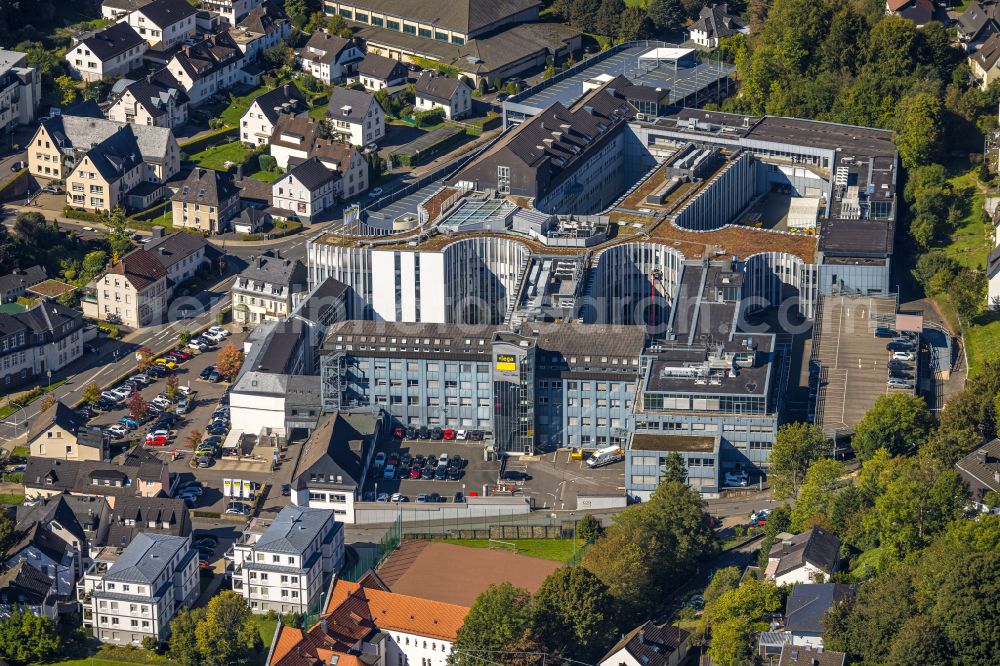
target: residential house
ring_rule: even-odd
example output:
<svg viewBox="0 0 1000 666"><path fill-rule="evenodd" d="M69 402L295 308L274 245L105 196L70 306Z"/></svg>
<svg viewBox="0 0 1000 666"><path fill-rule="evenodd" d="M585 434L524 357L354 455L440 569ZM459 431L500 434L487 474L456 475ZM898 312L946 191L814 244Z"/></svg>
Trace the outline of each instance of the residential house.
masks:
<svg viewBox="0 0 1000 666"><path fill-rule="evenodd" d="M719 46L720 40L740 34L749 34L749 29L739 16L729 13L728 3L701 8L698 20L687 28L691 41L702 47L713 49Z"/></svg>
<svg viewBox="0 0 1000 666"><path fill-rule="evenodd" d="M686 659L690 632L675 626L655 624L651 621L647 621L627 634L598 662L598 666L676 666Z"/></svg>
<svg viewBox="0 0 1000 666"><path fill-rule="evenodd" d="M114 133L84 152L75 168L65 180L67 202L75 208L96 212L109 212L116 207L129 208L128 194L134 188L147 182L144 177L147 173L136 138L129 125L118 126Z"/></svg>
<svg viewBox="0 0 1000 666"><path fill-rule="evenodd" d="M43 121L32 138L27 151L30 173L38 178L59 179L68 179L77 167L83 156L124 128L128 128L134 137L144 167L141 180L147 182L164 183L180 170L180 149L172 131L168 128L119 122L98 118L62 114ZM71 191L67 188L67 204L74 205ZM90 194L86 188L77 194ZM85 178L83 184L87 185L90 178ZM106 193L102 198L108 198Z"/></svg>
<svg viewBox="0 0 1000 666"><path fill-rule="evenodd" d="M126 548L140 533L146 533L185 537L191 535L192 527L189 512L184 500L160 496L148 497L127 496L119 498L109 517L104 543L110 547Z"/></svg>
<svg viewBox="0 0 1000 666"><path fill-rule="evenodd" d="M217 93L226 91L236 84L246 80L242 69L244 62L244 54L227 32L208 36L208 37L190 46L185 46L172 57L165 69L171 79L161 71L156 76L163 82L173 81L186 92L192 106L199 106Z"/></svg>
<svg viewBox="0 0 1000 666"><path fill-rule="evenodd" d="M840 540L837 536L819 528L814 528L806 532L795 535L784 533L780 534L768 554L768 564L765 570L765 579L774 581L778 585L793 585L803 583L827 582L839 565Z"/></svg>
<svg viewBox="0 0 1000 666"><path fill-rule="evenodd" d="M16 610L23 610L38 616L56 620L58 616L59 597L52 579L22 559L12 567L0 574L0 618L6 617Z"/></svg>
<svg viewBox="0 0 1000 666"><path fill-rule="evenodd" d="M35 498L28 504L19 505L16 509L16 522L27 525L36 522L48 525L54 522L60 526L54 529L67 531L61 533L65 540L80 551L82 565L81 572L87 568L92 560L92 554L105 542L111 509L105 497L88 495L73 495L62 493L43 498Z"/></svg>
<svg viewBox="0 0 1000 666"><path fill-rule="evenodd" d="M219 15L224 23L230 25L235 25L250 12L261 4L262 0L202 0L200 5L202 9Z"/></svg>
<svg viewBox="0 0 1000 666"><path fill-rule="evenodd" d="M353 73L353 68L365 55L354 41L330 34L323 30L317 30L310 38L306 45L297 52L303 70L329 86L342 80Z"/></svg>
<svg viewBox="0 0 1000 666"><path fill-rule="evenodd" d="M993 81L1000 78L1000 68L996 67L1000 59L1000 34L994 32L983 42L979 49L971 53L967 59L971 71L974 77L979 83L981 89L985 91Z"/></svg>
<svg viewBox="0 0 1000 666"><path fill-rule="evenodd" d="M447 663L454 642L468 612L466 607L391 592L388 586L371 572L355 583L338 578L328 594L326 609L318 622L306 630L288 626L279 626L268 661L268 666L302 666L319 663L350 664L400 664L442 666Z"/></svg>
<svg viewBox="0 0 1000 666"><path fill-rule="evenodd" d="M364 471L374 454L376 444L388 436L389 418L370 413L337 413L323 415L305 443L291 483L293 505L332 509L336 513L337 519L347 523L355 523L355 502L360 499L358 493L364 478Z"/></svg>
<svg viewBox="0 0 1000 666"><path fill-rule="evenodd" d="M384 57L369 52L357 66L357 79L368 91L375 92L384 88L389 88L406 84L408 69L398 60Z"/></svg>
<svg viewBox="0 0 1000 666"><path fill-rule="evenodd" d="M154 227L152 236L144 245L143 249L155 255L165 269L169 285L168 294L172 295L174 288L190 278L204 265L211 263L209 242L199 235L181 232L165 235L162 228Z"/></svg>
<svg viewBox="0 0 1000 666"><path fill-rule="evenodd" d="M127 17L127 21L148 43L151 50L164 52L194 36L196 31L195 17L198 10L185 0L154 0L130 12Z"/></svg>
<svg viewBox="0 0 1000 666"><path fill-rule="evenodd" d="M254 62L266 51L287 41L291 33L291 21L285 12L271 0L265 0L239 21L235 27L229 30L230 35L244 54L246 62Z"/></svg>
<svg viewBox="0 0 1000 666"><path fill-rule="evenodd" d="M9 273L0 277L0 304L13 303L26 294L28 288L33 287L47 279L47 274L44 268L37 264L26 269L15 268Z"/></svg>
<svg viewBox="0 0 1000 666"><path fill-rule="evenodd" d="M988 258L987 265L988 290L987 295L987 306L991 309L995 310L1000 309L1000 244L991 251Z"/></svg>
<svg viewBox="0 0 1000 666"><path fill-rule="evenodd" d="M318 159L328 168L336 172L341 177L335 183L334 193L336 197L346 200L351 198L368 190L369 186L369 164L358 148L352 145L331 140L317 139L309 155Z"/></svg>
<svg viewBox="0 0 1000 666"><path fill-rule="evenodd" d="M973 0L959 16L956 22L955 26L960 45L970 52L975 50L992 34L1000 32L1000 5L994 0Z"/></svg>
<svg viewBox="0 0 1000 666"><path fill-rule="evenodd" d="M334 205L336 198L337 183L341 180L341 176L327 167L317 158L313 157L301 162L293 167L273 184L272 189L274 207L278 212L273 213L276 217L280 215L290 219L312 221Z"/></svg>
<svg viewBox="0 0 1000 666"><path fill-rule="evenodd" d="M58 399L53 405L36 415L29 426L26 440L29 447L31 456L38 457L56 458L66 460L84 460L101 461L109 458L108 443L100 427L86 427L87 419L74 411Z"/></svg>
<svg viewBox="0 0 1000 666"><path fill-rule="evenodd" d="M266 613L270 611L306 613L316 610L328 585L344 562L344 534L343 523L336 521L332 510L285 506L273 520L254 519L233 547L232 589L246 599L254 613Z"/></svg>
<svg viewBox="0 0 1000 666"><path fill-rule="evenodd" d="M222 233L230 228L229 221L239 213L239 192L229 174L196 166L171 199L172 204L172 219L175 226L200 230L211 234Z"/></svg>
<svg viewBox="0 0 1000 666"><path fill-rule="evenodd" d="M934 13L935 9L932 0L886 0L886 13L890 15L895 15L913 22L917 28L922 28L934 18Z"/></svg>
<svg viewBox="0 0 1000 666"><path fill-rule="evenodd" d="M825 617L835 606L854 596L854 589L850 585L830 583L816 584L804 583L793 586L786 602L784 629L791 637L791 644L816 648L823 648L823 636L826 632Z"/></svg>
<svg viewBox="0 0 1000 666"><path fill-rule="evenodd" d="M984 512L1000 513L1000 503L987 497L988 493L1000 493L1000 439L993 439L966 456L956 463L956 469L968 485L971 495L971 501L977 510Z"/></svg>
<svg viewBox="0 0 1000 666"><path fill-rule="evenodd" d="M283 319L291 313L294 307L308 292L306 268L302 262L285 259L278 254L266 252L250 260L248 267L239 274L232 288L233 318L237 323L254 325L262 321Z"/></svg>
<svg viewBox="0 0 1000 666"><path fill-rule="evenodd" d="M137 249L127 255L96 280L96 288L98 315L100 319L117 323L133 328L140 328L162 321L168 298L166 269L155 255L144 249Z"/></svg>
<svg viewBox="0 0 1000 666"><path fill-rule="evenodd" d="M138 446L113 458L110 463L93 461L76 461L29 457L24 474L25 495L32 500L41 499L66 493L77 496L102 497L106 499L110 509L115 509L117 499L129 496L154 497L170 491L171 478L166 463L144 447Z"/></svg>
<svg viewBox="0 0 1000 666"><path fill-rule="evenodd" d="M322 130L322 124L305 113L294 115L282 113L277 115L272 132L269 139L269 152L275 158L278 168L287 169L295 163L308 158ZM256 131L250 138L255 138Z"/></svg>
<svg viewBox="0 0 1000 666"><path fill-rule="evenodd" d="M160 534L139 533L125 549L109 546L103 550L85 574L77 590L78 597L84 607L83 626L92 628L94 636L102 642L139 645L147 637L161 642L169 636L171 620L181 608L190 608L200 592L197 551L193 549L190 536L176 536Z"/></svg>
<svg viewBox="0 0 1000 666"><path fill-rule="evenodd" d="M781 652L777 666L846 666L846 657L845 653L828 650L821 648L812 648L803 646L785 645Z"/></svg>
<svg viewBox="0 0 1000 666"><path fill-rule="evenodd" d="M61 497L53 501L42 503L37 506L25 506L18 511L16 529L6 553L5 566L12 567L23 561L47 576L53 584L55 594L65 599L72 597L75 581L82 571L83 556L87 547L86 536L75 515Z"/></svg>
<svg viewBox="0 0 1000 666"><path fill-rule="evenodd" d="M330 123L335 134L342 136L348 142L357 146L367 146L380 140L385 134L384 111L371 93L336 86L331 93L327 115L327 119Z"/></svg>
<svg viewBox="0 0 1000 666"><path fill-rule="evenodd" d="M143 57L148 47L147 41L136 30L126 23L117 23L79 40L67 52L65 56L71 73L77 78L87 81L96 81L121 77L142 66Z"/></svg>
<svg viewBox="0 0 1000 666"><path fill-rule="evenodd" d="M25 53L0 48L0 128L11 130L18 125L26 125L34 121L41 99L41 73L35 68L27 66L27 57Z"/></svg>
<svg viewBox="0 0 1000 666"><path fill-rule="evenodd" d="M107 110L108 119L117 122L130 123L142 126L153 126L172 129L187 123L189 99L184 90L177 86L170 86L149 75L146 79L135 80L123 79L114 84L110 97L110 105Z"/></svg>
<svg viewBox="0 0 1000 666"><path fill-rule="evenodd" d="M241 118L240 124L241 140L245 143L252 145L265 145L273 135L276 123L282 114L294 115L306 110L305 99L296 85L287 84L270 91L256 98Z"/></svg>
<svg viewBox="0 0 1000 666"><path fill-rule="evenodd" d="M451 119L458 119L467 115L471 112L472 106L471 88L461 79L447 77L432 71L426 71L421 73L415 84L415 101L414 108L419 111L425 111L437 108L442 109L446 118Z"/></svg>
<svg viewBox="0 0 1000 666"><path fill-rule="evenodd" d="M101 5L101 14L103 19L111 20L116 22L126 18L132 12L146 5L150 4L154 0L102 0Z"/></svg>
<svg viewBox="0 0 1000 666"><path fill-rule="evenodd" d="M0 313L0 388L8 390L32 380L46 376L47 371L58 371L81 357L83 353L83 318L78 311L55 302L45 301L24 312L14 313Z"/></svg>

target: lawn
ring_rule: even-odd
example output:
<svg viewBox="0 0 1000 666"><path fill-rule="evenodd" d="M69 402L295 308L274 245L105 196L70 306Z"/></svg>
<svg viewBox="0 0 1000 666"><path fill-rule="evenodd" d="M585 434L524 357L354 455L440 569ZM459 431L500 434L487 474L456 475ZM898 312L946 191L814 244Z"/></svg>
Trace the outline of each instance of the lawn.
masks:
<svg viewBox="0 0 1000 666"><path fill-rule="evenodd" d="M0 494L0 505L5 505L16 506L22 504L24 500L24 495L18 494Z"/></svg>
<svg viewBox="0 0 1000 666"><path fill-rule="evenodd" d="M271 172L261 170L248 175L248 177L257 180L270 183L274 182L285 175L276 171Z"/></svg>
<svg viewBox="0 0 1000 666"><path fill-rule="evenodd" d="M981 314L973 318L972 325L966 328L965 335L966 352L968 357L970 375L977 374L985 360L996 355L1000 349L1000 312L990 311Z"/></svg>
<svg viewBox="0 0 1000 666"><path fill-rule="evenodd" d="M11 457L20 457L27 458L30 454L30 448L27 446L17 446L12 449L11 453Z"/></svg>
<svg viewBox="0 0 1000 666"><path fill-rule="evenodd" d="M975 269L984 269L991 249L989 235L992 230L989 225L984 223L983 207L985 195L980 189L980 185L973 168L962 172L949 179L956 193L964 190L971 193L969 207L966 214L952 233L946 246L942 248L944 254L954 259L963 266Z"/></svg>
<svg viewBox="0 0 1000 666"><path fill-rule="evenodd" d="M227 127L235 127L239 125L239 121L256 98L272 89L262 86L245 95L240 97L235 97L231 102L219 115Z"/></svg>
<svg viewBox="0 0 1000 666"><path fill-rule="evenodd" d="M574 544L573 539L515 539L505 542L516 544L517 554L560 562L568 562L574 555ZM487 548L491 546L488 539L441 539L435 541L474 548ZM581 548L586 544L581 540L577 540L577 548ZM510 546L494 546L508 548Z"/></svg>
<svg viewBox="0 0 1000 666"><path fill-rule="evenodd" d="M227 171L226 163L242 164L251 156L251 150L238 141L230 143L219 145L190 156L190 160L199 166L219 171Z"/></svg>
<svg viewBox="0 0 1000 666"><path fill-rule="evenodd" d="M321 120L326 117L327 110L328 108L328 104L323 104L315 106L308 111L309 116L315 120Z"/></svg>
<svg viewBox="0 0 1000 666"><path fill-rule="evenodd" d="M266 650L270 645L277 627L278 619L271 619L265 615L254 615L253 618L258 627L258 631Z"/></svg>

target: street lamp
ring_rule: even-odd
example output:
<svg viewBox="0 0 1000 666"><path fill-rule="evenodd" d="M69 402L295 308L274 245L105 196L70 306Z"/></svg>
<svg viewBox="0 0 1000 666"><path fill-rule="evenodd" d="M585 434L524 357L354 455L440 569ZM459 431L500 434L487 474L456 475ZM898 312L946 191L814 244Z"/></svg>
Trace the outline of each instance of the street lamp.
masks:
<svg viewBox="0 0 1000 666"><path fill-rule="evenodd" d="M576 560L577 546L577 522L575 516L575 512L571 512L570 515L573 520L573 557L574 561Z"/></svg>
<svg viewBox="0 0 1000 666"><path fill-rule="evenodd" d="M51 390L51 380L52 372L50 368L47 372L48 385L47 390Z"/></svg>

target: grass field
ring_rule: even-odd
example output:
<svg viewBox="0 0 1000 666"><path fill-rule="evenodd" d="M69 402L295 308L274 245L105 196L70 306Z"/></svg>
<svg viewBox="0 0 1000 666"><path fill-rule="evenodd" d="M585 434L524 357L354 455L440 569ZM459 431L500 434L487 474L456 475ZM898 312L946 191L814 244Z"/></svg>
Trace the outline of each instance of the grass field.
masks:
<svg viewBox="0 0 1000 666"><path fill-rule="evenodd" d="M249 178L265 182L272 183L285 175L276 171L272 172L261 170L248 175Z"/></svg>
<svg viewBox="0 0 1000 666"><path fill-rule="evenodd" d="M219 115L227 127L234 127L238 126L240 120L255 99L268 91L272 88L262 86L243 96L235 98Z"/></svg>
<svg viewBox="0 0 1000 666"><path fill-rule="evenodd" d="M18 494L0 494L0 505L7 505L16 506L21 504L24 500L24 495Z"/></svg>
<svg viewBox="0 0 1000 666"><path fill-rule="evenodd" d="M516 539L506 542L516 544L517 554L532 557L560 562L568 562L574 555L574 544L572 539ZM441 539L435 541L473 548L487 548L491 546L488 539ZM494 547L502 547L510 551L510 546L501 546L494 543ZM581 541L577 541L577 547L581 547L585 544Z"/></svg>
<svg viewBox="0 0 1000 666"><path fill-rule="evenodd" d="M190 156L190 160L199 166L219 171L226 171L226 162L237 164L243 164L250 156L251 151L239 141L216 146Z"/></svg>
<svg viewBox="0 0 1000 666"><path fill-rule="evenodd" d="M30 454L30 448L27 446L15 446L11 451L11 457L22 457L27 458Z"/></svg>
<svg viewBox="0 0 1000 666"><path fill-rule="evenodd" d="M259 633L266 650L270 645L277 627L278 619L270 619L264 615L254 615L254 619L257 625Z"/></svg>

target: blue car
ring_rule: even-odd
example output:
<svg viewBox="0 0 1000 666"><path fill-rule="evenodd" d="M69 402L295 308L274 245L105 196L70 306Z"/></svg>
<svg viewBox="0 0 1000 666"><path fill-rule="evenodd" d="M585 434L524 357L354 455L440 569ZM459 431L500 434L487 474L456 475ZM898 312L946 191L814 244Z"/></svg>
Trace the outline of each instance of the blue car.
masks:
<svg viewBox="0 0 1000 666"><path fill-rule="evenodd" d="M389 464L384 468L383 475L383 479L395 479L395 465Z"/></svg>
<svg viewBox="0 0 1000 666"><path fill-rule="evenodd" d="M140 424L135 420L131 418L127 417L122 417L119 422L127 428L131 430L134 430L138 428Z"/></svg>

